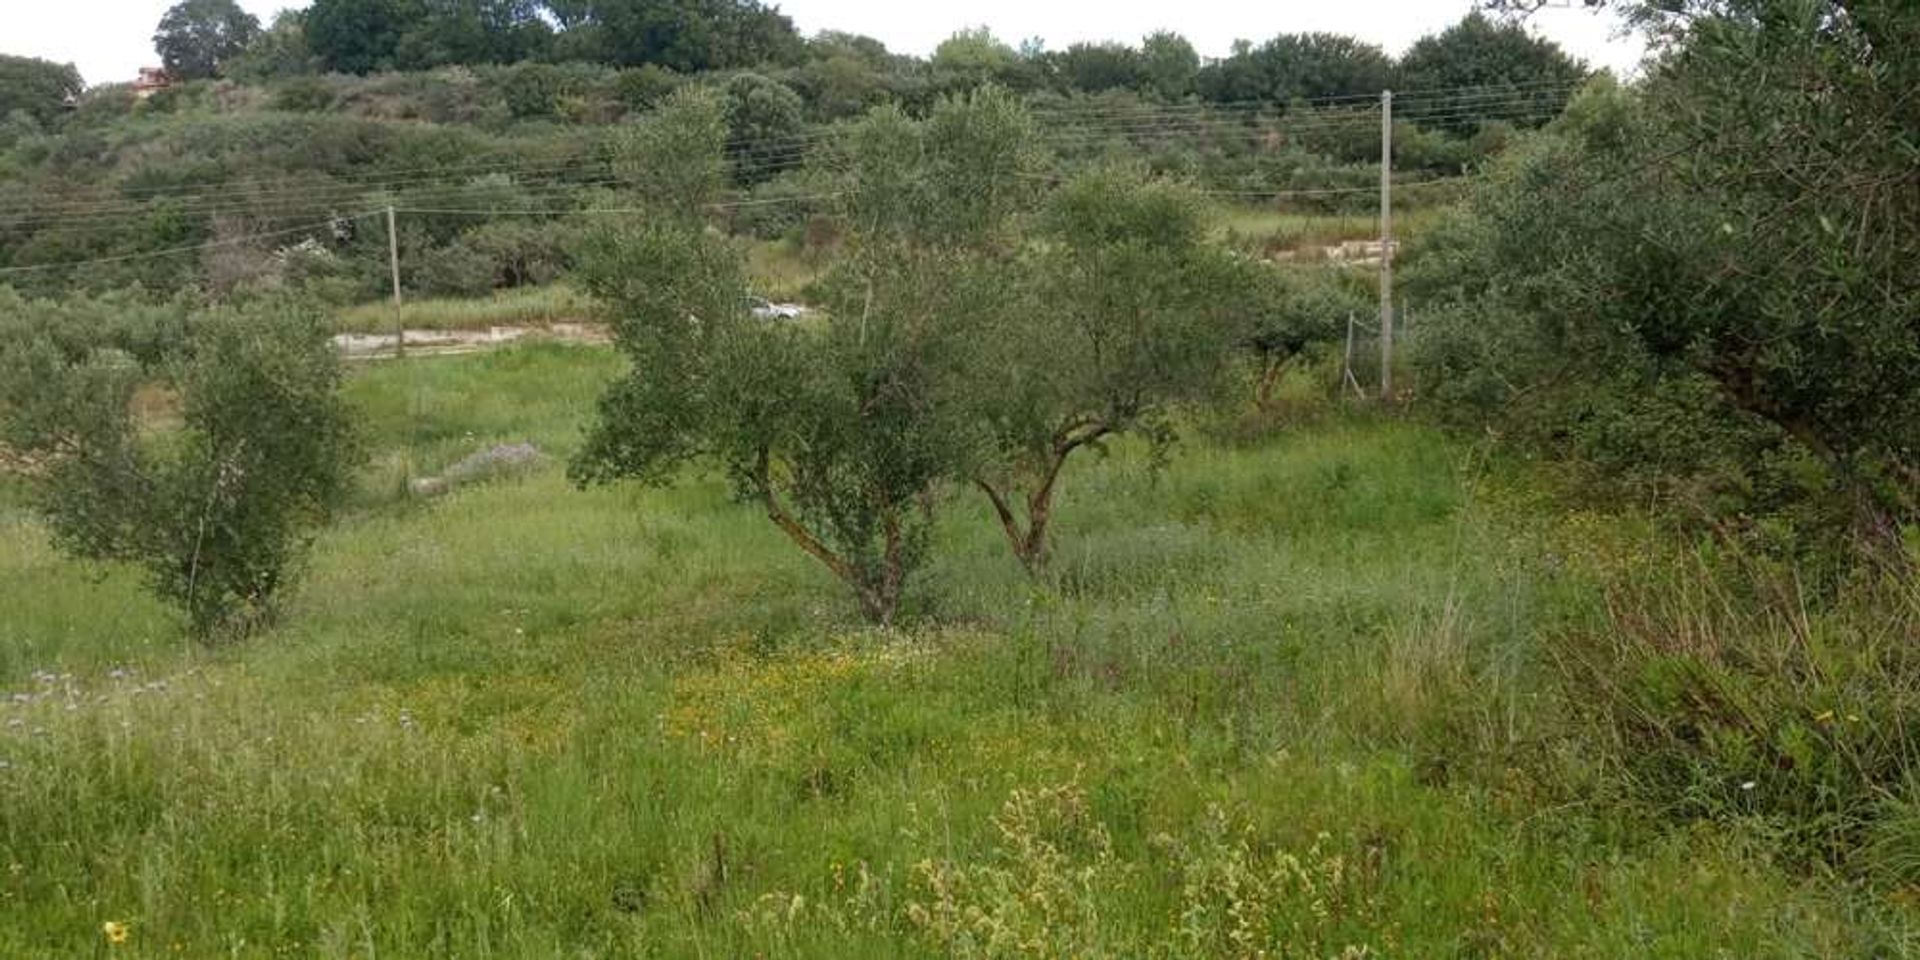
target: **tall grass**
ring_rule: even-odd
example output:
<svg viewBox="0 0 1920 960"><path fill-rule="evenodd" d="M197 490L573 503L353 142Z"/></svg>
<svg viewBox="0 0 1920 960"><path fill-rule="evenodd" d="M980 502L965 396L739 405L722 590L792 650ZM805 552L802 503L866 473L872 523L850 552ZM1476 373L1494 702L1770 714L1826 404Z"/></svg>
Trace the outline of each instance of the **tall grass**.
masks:
<svg viewBox="0 0 1920 960"><path fill-rule="evenodd" d="M340 311L335 320L335 331L346 333L385 333L400 327L415 330L461 330L484 329L495 326L521 326L583 321L591 318L591 300L562 284L503 290L485 298L442 298L407 301L398 307L386 302L357 305Z"/></svg>
<svg viewBox="0 0 1920 960"><path fill-rule="evenodd" d="M974 497L955 492L939 533L942 560L918 585L917 616L898 632L861 629L841 590L712 477L674 489L569 489L558 470L587 407L619 362L603 351L544 345L363 369L351 387L382 457L440 461L497 440L535 438L556 458L548 468L419 503L377 496L321 539L283 627L250 645L209 653L178 647L132 583L62 562L16 517L0 542L0 684L16 694L0 712L0 956L441 956L1208 956L1886 956L1902 950L1900 908L1782 870L1726 833L1627 833L1604 807L1560 804L1469 753L1539 740L1548 712L1539 635L1589 608L1577 570L1551 565L1550 521L1493 501L1457 446L1420 426L1339 417L1232 449L1190 441L1164 470L1130 445L1073 467L1064 484L1052 581L1027 582ZM105 921L131 924L125 945L104 942Z"/></svg>
<svg viewBox="0 0 1920 960"><path fill-rule="evenodd" d="M1920 833L1911 813L1920 799L1920 728L1920 586L1909 577L1863 574L1834 597L1813 597L1789 574L1731 557L1690 555L1615 576L1609 584L1605 615L1594 628L1566 631L1550 646L1581 725L1572 734L1597 751L1602 786L1664 818L1687 822L1737 822L1777 840L1783 853L1898 886L1920 884Z"/></svg>
<svg viewBox="0 0 1920 960"><path fill-rule="evenodd" d="M1222 205L1216 208L1215 229L1230 242L1255 247L1266 253L1285 251L1317 253L1322 248L1348 241L1370 241L1380 239L1380 225L1377 213L1333 213L1289 211L1276 208L1241 205ZM1402 242L1425 231L1446 213L1442 207L1421 207L1409 210L1395 210L1395 234Z"/></svg>

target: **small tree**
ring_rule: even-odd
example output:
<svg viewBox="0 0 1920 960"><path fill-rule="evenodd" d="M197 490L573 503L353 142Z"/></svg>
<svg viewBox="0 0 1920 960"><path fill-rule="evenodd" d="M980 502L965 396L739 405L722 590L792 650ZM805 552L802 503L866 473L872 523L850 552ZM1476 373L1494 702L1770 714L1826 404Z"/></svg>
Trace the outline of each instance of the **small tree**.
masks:
<svg viewBox="0 0 1920 960"><path fill-rule="evenodd" d="M1071 455L1117 434L1137 433L1164 444L1173 438L1168 416L1177 403L1209 396L1219 385L1249 305L1256 269L1207 241L1203 207L1192 191L1128 171L1109 170L1084 175L1056 192L1043 214L1043 244L1028 261L1031 297L1028 310L1007 312L990 340L998 347L975 401L995 440L995 453L978 468L972 482L987 495L1015 554L1029 572L1037 573L1047 560L1049 523L1060 474Z"/></svg>
<svg viewBox="0 0 1920 960"><path fill-rule="evenodd" d="M1372 308L1367 298L1354 288L1348 277L1334 271L1321 269L1285 271L1277 268L1259 271L1256 296L1246 319L1242 345L1255 359L1254 405L1262 410L1272 407L1273 395L1290 366L1316 344L1334 341L1342 335L1346 319L1357 314L1364 316Z"/></svg>
<svg viewBox="0 0 1920 960"><path fill-rule="evenodd" d="M611 308L617 344L632 360L633 373L610 387L572 476L583 485L626 478L666 483L689 461L718 465L742 499L760 506L780 531L848 586L869 618L884 625L894 620L910 576L925 554L936 485L959 474L967 449L964 413L938 399L958 392L950 380L963 368L957 359L972 341L957 319L981 315L972 301L996 287L948 247L881 240L862 246L853 263L826 281L825 312L816 322L773 324L748 314L742 257L732 242L707 229L702 209L721 180L713 172L725 138L710 101L684 98L668 103L630 143L626 164L652 172L650 182L698 185L657 200L660 215L641 225L608 230L587 247L581 271L591 291ZM938 202L931 209L978 213L977 205ZM855 141L882 144L885 136L870 135ZM942 108L951 119L964 106Z"/></svg>
<svg viewBox="0 0 1920 960"><path fill-rule="evenodd" d="M347 411L338 394L339 366L320 317L276 303L247 310L215 310L192 317L185 342L174 341L175 351L144 365L113 348L75 352L46 335L9 336L0 349L0 441L30 467L36 505L59 546L82 559L133 562L145 568L155 593L182 608L195 635L206 639L223 630L244 631L265 621L305 542L345 491L352 442ZM131 412L134 390L153 382L179 396L182 427L151 437Z"/></svg>
<svg viewBox="0 0 1920 960"><path fill-rule="evenodd" d="M167 11L159 23L153 41L167 72L182 79L204 79L220 75L223 66L241 54L260 32L259 20L232 0L182 0Z"/></svg>
<svg viewBox="0 0 1920 960"><path fill-rule="evenodd" d="M667 95L656 113L627 129L615 148L612 167L617 177L637 191L642 202L683 224L698 224L726 182L728 170L723 152L728 130L724 103L710 90L682 86Z"/></svg>
<svg viewBox="0 0 1920 960"><path fill-rule="evenodd" d="M1140 55L1143 78L1147 90L1164 100L1175 101L1185 97L1192 91L1195 79L1200 69L1200 58L1190 42L1181 35L1170 31L1159 31L1147 36L1142 42Z"/></svg>

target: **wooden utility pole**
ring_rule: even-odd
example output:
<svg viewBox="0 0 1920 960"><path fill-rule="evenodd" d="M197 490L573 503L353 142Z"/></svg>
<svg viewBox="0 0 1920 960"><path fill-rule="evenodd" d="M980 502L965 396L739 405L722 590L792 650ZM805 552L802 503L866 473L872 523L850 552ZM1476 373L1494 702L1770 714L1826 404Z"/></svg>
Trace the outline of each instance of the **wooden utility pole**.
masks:
<svg viewBox="0 0 1920 960"><path fill-rule="evenodd" d="M1387 90L1382 93L1382 113L1380 197L1381 259L1380 291L1381 396L1384 401L1392 397L1393 312L1392 291L1392 276L1393 242L1391 204L1392 140L1392 92Z"/></svg>
<svg viewBox="0 0 1920 960"><path fill-rule="evenodd" d="M389 241L390 262L393 300L396 310L396 356L404 356L404 317L400 311L403 302L398 254L398 244L395 207L389 204L386 211L387 230Z"/></svg>

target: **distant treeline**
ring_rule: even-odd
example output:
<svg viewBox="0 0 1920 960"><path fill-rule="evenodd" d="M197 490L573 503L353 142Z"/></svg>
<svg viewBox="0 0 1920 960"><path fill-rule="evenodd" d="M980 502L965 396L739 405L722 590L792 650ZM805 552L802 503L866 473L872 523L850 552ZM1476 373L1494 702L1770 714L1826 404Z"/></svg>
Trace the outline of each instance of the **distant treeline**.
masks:
<svg viewBox="0 0 1920 960"><path fill-rule="evenodd" d="M316 0L308 9L284 11L265 28L231 0L182 0L159 24L154 43L175 79L230 78L253 82L330 73L360 74L535 63L646 67L678 74L747 69L779 75L827 115L849 116L881 101L929 104L938 96L991 82L1018 92L1095 93L1125 90L1160 101L1283 102L1374 93L1388 87L1427 89L1465 85L1527 86L1580 79L1586 68L1554 45L1516 26L1474 13L1444 33L1424 38L1397 61L1378 46L1345 36L1319 33L1283 34L1261 42L1237 41L1228 57L1207 61L1180 34L1162 30L1137 43L1079 43L1051 51L1038 39L1011 46L983 28L958 31L925 58L891 52L877 39L832 30L803 38L788 17L754 0ZM80 86L71 69L18 58L0 58L0 118L19 108L43 120ZM95 77L95 86L118 79Z"/></svg>

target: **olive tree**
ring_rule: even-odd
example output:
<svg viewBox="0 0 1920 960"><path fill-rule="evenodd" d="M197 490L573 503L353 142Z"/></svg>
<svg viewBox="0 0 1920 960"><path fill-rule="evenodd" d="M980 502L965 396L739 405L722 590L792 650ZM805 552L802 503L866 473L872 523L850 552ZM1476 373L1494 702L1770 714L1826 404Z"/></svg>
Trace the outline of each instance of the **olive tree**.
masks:
<svg viewBox="0 0 1920 960"><path fill-rule="evenodd" d="M1039 241L1023 264L1029 296L1022 310L1004 312L990 340L995 347L974 399L995 446L970 479L988 498L1016 557L1032 573L1047 559L1049 522L1061 472L1071 456L1119 434L1138 433L1161 445L1173 439L1170 415L1179 403L1210 397L1221 385L1236 341L1242 340L1259 269L1209 241L1201 198L1184 187L1121 169L1083 174L1054 193L1040 215Z"/></svg>
<svg viewBox="0 0 1920 960"><path fill-rule="evenodd" d="M10 321L0 342L0 444L30 480L33 503L59 547L82 559L134 563L144 568L155 594L183 609L194 634L206 640L223 632L244 632L268 620L305 544L345 493L354 445L348 412L338 393L340 370L321 317L289 303L197 311L186 318L186 334L146 357L107 341L85 350L44 323ZM135 417L133 395L142 388L177 397L180 426L157 430ZM15 299L5 304L16 315L62 309Z"/></svg>
<svg viewBox="0 0 1920 960"><path fill-rule="evenodd" d="M960 395L965 355L978 342L966 324L998 290L991 274L959 244L926 240L985 226L991 209L1011 208L1010 199L979 187L978 170L999 168L971 135L993 128L981 116L1008 107L991 95L942 105L925 125L885 115L851 138L873 179L848 262L823 282L823 312L799 323L756 319L747 308L743 255L731 240L708 228L704 213L722 179L711 175L727 136L713 105L690 93L661 109L631 143L627 164L685 188L656 202L660 213L639 225L606 229L582 253L582 274L590 290L609 308L617 345L630 359L633 371L610 387L572 474L583 485L627 478L667 484L692 463L718 467L741 499L760 508L784 535L848 586L868 618L885 625L895 618L911 575L925 556L935 491L972 461L967 412L944 399ZM917 176L878 176L921 161L929 144L974 151L966 158L925 164Z"/></svg>
<svg viewBox="0 0 1920 960"><path fill-rule="evenodd" d="M1267 410L1272 404L1274 394L1289 368L1316 345L1336 341L1345 329L1345 321L1356 315L1366 316L1372 308L1369 298L1354 286L1355 276L1334 269L1314 268L1288 270L1278 267L1259 270L1241 345L1252 357L1255 365L1253 399L1255 407Z"/></svg>

